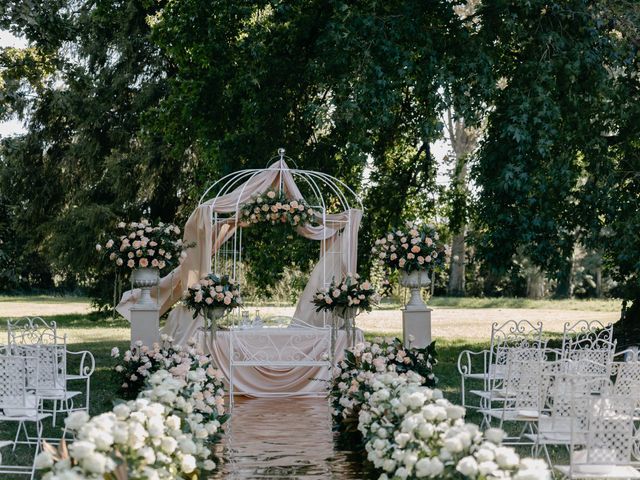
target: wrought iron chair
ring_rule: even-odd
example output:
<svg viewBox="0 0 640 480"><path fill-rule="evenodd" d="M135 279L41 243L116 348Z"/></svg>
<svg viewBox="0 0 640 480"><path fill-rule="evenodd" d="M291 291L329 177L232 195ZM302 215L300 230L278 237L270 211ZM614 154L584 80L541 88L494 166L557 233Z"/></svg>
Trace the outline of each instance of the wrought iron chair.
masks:
<svg viewBox="0 0 640 480"><path fill-rule="evenodd" d="M488 393L493 388L496 382L500 382L506 374L506 365L507 353L510 348L522 346L539 346L542 341L542 323L539 322L535 325L526 320L517 321L511 320L500 325L496 322L492 325L490 349L479 351L464 350L459 355L457 364L461 379L461 398L463 406L475 409L482 408L486 409L490 407L487 403ZM481 389L467 392L467 385L469 381L483 384ZM471 393L479 398L479 403L475 405L467 404L467 393Z"/></svg>
<svg viewBox="0 0 640 480"><path fill-rule="evenodd" d="M1 446L13 445L14 452L17 444L25 444L30 447L34 446L32 465L16 465L0 464L0 473L29 475L33 479L35 472L35 466L33 462L39 451L42 437L42 420L51 416L41 411L42 401L38 394L38 390L33 385L29 385L29 371L35 370L37 375L39 363L36 358L31 357L0 354L0 423L7 422L18 422L16 437L13 441L0 441ZM35 425L36 434L32 441L28 438L26 425L31 423ZM19 441L20 430L24 430L27 437L27 441Z"/></svg>
<svg viewBox="0 0 640 480"><path fill-rule="evenodd" d="M493 419L499 420L499 428L504 428L504 423L517 423L522 424L519 435L515 437L505 439L505 443L518 444L531 444L531 439L523 437L526 432L533 433L533 424L537 423L542 397L542 388L541 375L545 358L545 349L543 345L532 347L513 347L507 353L506 366L507 372L501 383L502 388L490 390L488 404L489 408L480 410L484 417L484 425L489 426Z"/></svg>
<svg viewBox="0 0 640 480"><path fill-rule="evenodd" d="M12 354L35 356L41 363L39 370L42 378L38 380L40 384L41 398L52 402L52 408L46 411L52 413L52 423L56 424L58 412L67 413L82 409L89 412L90 398L90 379L95 369L95 360L90 351L71 351L67 349L66 335L58 335L56 321L47 322L40 317L26 318L7 322L8 330L8 338ZM69 389L68 382L84 381L84 391ZM69 359L74 359L74 364L79 364L77 374L69 374L67 368ZM84 392L84 403L82 407L74 406L73 399Z"/></svg>
<svg viewBox="0 0 640 480"><path fill-rule="evenodd" d="M554 467L567 478L596 478L629 479L640 478L640 472L630 465L633 440L633 417L636 399L625 395L617 395L604 392L599 396L573 396L571 404L571 415L570 450L569 465L559 465Z"/></svg>

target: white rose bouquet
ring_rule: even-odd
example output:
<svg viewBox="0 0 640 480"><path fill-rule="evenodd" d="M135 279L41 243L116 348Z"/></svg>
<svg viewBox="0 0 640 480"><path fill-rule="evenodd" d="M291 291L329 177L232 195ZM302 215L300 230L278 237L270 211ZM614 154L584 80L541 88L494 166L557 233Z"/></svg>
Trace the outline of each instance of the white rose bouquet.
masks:
<svg viewBox="0 0 640 480"><path fill-rule="evenodd" d="M104 254L119 270L128 271L138 268L156 268L160 271L174 268L186 255L185 249L195 246L195 244L186 245L181 238L179 227L161 222L155 225L143 218L140 222L132 222L127 224L123 222L118 223L116 233L105 241L104 246L99 242L96 246L97 251Z"/></svg>
<svg viewBox="0 0 640 480"><path fill-rule="evenodd" d="M435 348L435 342L424 348L420 349L414 348L406 349L399 338L375 338L373 342L360 343L346 350L344 359L335 366L330 392L334 421L342 431L354 431L360 409L366 402L372 391L371 383L377 374L391 372L411 379L418 384L428 386L436 386L437 379L432 370L437 363Z"/></svg>
<svg viewBox="0 0 640 480"><path fill-rule="evenodd" d="M544 460L521 459L514 449L500 445L505 432L494 428L482 433L477 425L464 423L465 409L444 399L440 391L421 386L415 382L405 379L393 372L375 374L371 383L372 391L360 412L358 428L364 439L368 458L381 473L380 480L397 479L446 478L488 479L493 478L531 480L550 480L550 472Z"/></svg>
<svg viewBox="0 0 640 480"><path fill-rule="evenodd" d="M435 229L427 225L408 222L405 228L400 228L375 241L375 245L372 249L372 253L379 259L379 263L392 270L409 272L438 268L444 266L448 250L446 246L439 242L439 236Z"/></svg>
<svg viewBox="0 0 640 480"><path fill-rule="evenodd" d="M293 226L308 224L316 224L320 214L312 208L302 199L295 200L291 200L286 197L283 191L277 191L273 189L269 189L255 196L250 201L242 205L239 211L239 222L247 224L254 224L264 222L268 222L272 224L289 224Z"/></svg>
<svg viewBox="0 0 640 480"><path fill-rule="evenodd" d="M117 478L121 479L148 478L172 480L179 478L197 478L199 463L196 458L198 447L180 417L171 413L172 408L163 403L153 402L145 397L117 405L112 411L91 418L84 412L74 412L65 421L67 427L75 436L75 440L67 449L64 443L58 451L49 445L35 459L36 468L46 471L42 478L48 480ZM214 469L216 463L201 461L202 468Z"/></svg>
<svg viewBox="0 0 640 480"><path fill-rule="evenodd" d="M233 280L227 275L218 275L210 273L202 278L199 282L189 287L183 294L183 303L194 312L193 317L194 319L207 308L221 307L228 311L242 305L242 301L240 295L240 287L238 283Z"/></svg>
<svg viewBox="0 0 640 480"><path fill-rule="evenodd" d="M379 298L372 284L367 280L361 280L358 274L353 275L349 273L340 282L332 281L328 289L322 289L316 292L312 301L316 308L316 312L325 311L342 310L349 307L355 307L362 311L371 311L374 306L378 304Z"/></svg>

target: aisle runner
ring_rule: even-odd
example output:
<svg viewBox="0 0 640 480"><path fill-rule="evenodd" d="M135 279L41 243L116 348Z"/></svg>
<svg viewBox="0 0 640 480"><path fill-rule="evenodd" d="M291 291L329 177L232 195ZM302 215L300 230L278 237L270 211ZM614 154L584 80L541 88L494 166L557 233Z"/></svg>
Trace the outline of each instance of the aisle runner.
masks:
<svg viewBox="0 0 640 480"><path fill-rule="evenodd" d="M233 412L229 433L223 439L225 463L220 472L211 478L235 480L264 479L283 479L312 480L329 479L352 480L369 478L362 472L362 463L352 454L335 450L328 403L324 398L256 398L252 399L238 398Z"/></svg>

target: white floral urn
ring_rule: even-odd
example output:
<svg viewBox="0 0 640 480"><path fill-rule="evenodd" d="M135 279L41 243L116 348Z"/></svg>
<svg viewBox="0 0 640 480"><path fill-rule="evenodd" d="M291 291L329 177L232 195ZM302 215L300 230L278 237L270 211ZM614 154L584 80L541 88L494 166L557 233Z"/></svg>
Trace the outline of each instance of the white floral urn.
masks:
<svg viewBox="0 0 640 480"><path fill-rule="evenodd" d="M409 273L405 271L401 271L400 284L404 287L410 289L411 295L409 300L405 307L407 311L418 310L423 311L428 308L422 299L421 294L421 289L429 286L431 282L428 271L424 270L416 270Z"/></svg>
<svg viewBox="0 0 640 480"><path fill-rule="evenodd" d="M217 331L217 325L219 319L223 318L228 308L224 306L210 306L203 309L203 313L206 320L208 320L209 324L208 326L212 334L215 335Z"/></svg>
<svg viewBox="0 0 640 480"><path fill-rule="evenodd" d="M151 289L159 284L159 268L147 267L145 268L137 268L132 271L131 279L134 287L141 289L141 294L137 302L138 305L156 305L156 301L151 296Z"/></svg>

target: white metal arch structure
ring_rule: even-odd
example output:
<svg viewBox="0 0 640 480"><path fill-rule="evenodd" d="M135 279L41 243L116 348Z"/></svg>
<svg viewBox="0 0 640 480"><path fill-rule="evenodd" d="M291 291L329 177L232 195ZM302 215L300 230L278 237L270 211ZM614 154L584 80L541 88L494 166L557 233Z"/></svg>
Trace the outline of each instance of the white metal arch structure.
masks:
<svg viewBox="0 0 640 480"><path fill-rule="evenodd" d="M337 271L336 263L342 264L341 274L355 272L357 250L357 230L363 210L362 202L359 196L342 181L326 173L289 167L287 162L293 162L281 148L265 169L245 169L225 175L207 188L199 200L199 207L212 206L212 220L214 232L223 232L223 239L212 249L212 272L230 275L240 282L242 278L242 232L245 225L238 221L243 205L270 187L291 200L302 200L317 213L317 226L303 225L295 227L299 234L307 238L321 241L319 262L314 271L316 276L316 286L328 286ZM301 298L296 313L300 310L301 302L311 300ZM297 323L305 323L301 318L295 318ZM303 296L310 296L306 288ZM321 274L321 282L317 281Z"/></svg>

